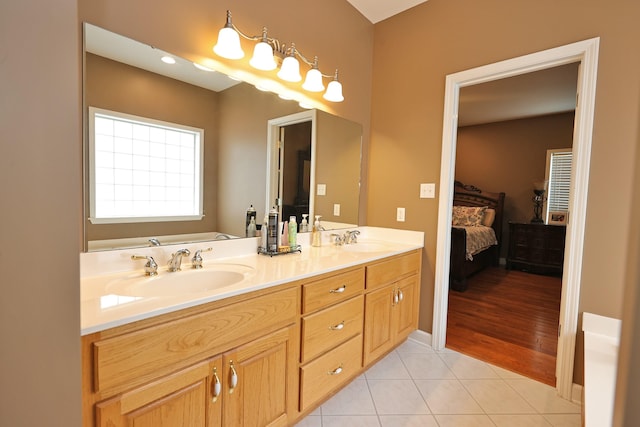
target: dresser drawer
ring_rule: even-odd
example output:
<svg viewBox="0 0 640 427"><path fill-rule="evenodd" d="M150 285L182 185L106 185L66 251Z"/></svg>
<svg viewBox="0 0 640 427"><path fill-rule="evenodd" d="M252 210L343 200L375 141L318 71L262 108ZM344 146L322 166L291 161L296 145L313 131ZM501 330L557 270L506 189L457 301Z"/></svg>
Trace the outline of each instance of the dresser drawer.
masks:
<svg viewBox="0 0 640 427"><path fill-rule="evenodd" d="M419 273L421 264L421 256L420 252L414 252L409 254L396 257L366 267L366 286L367 290L376 289L410 275Z"/></svg>
<svg viewBox="0 0 640 427"><path fill-rule="evenodd" d="M303 314L309 313L336 303L344 301L361 293L364 288L364 268L360 268L352 270L305 284L303 285L302 306Z"/></svg>
<svg viewBox="0 0 640 427"><path fill-rule="evenodd" d="M300 382L300 410L303 411L326 396L331 392L352 378L358 373L362 365L362 335L358 335L331 351L306 365L301 368Z"/></svg>
<svg viewBox="0 0 640 427"><path fill-rule="evenodd" d="M295 322L298 314L298 288L291 288L229 305L210 311L96 342L93 346L94 368L94 385L95 391L115 390L120 392L123 386L131 387L151 380L216 354L230 349L231 345L236 345L259 336L266 331Z"/></svg>
<svg viewBox="0 0 640 427"><path fill-rule="evenodd" d="M356 335L362 333L363 327L364 296L360 295L344 302L330 307L302 318L302 343L301 362L304 363Z"/></svg>

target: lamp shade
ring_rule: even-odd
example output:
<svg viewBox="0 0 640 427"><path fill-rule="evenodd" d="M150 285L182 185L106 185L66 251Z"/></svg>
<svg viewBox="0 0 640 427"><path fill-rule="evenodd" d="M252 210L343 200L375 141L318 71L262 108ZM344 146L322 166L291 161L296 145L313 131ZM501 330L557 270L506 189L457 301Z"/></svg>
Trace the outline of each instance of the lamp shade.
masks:
<svg viewBox="0 0 640 427"><path fill-rule="evenodd" d="M322 75L320 71L316 68L312 68L307 72L306 76L305 81L302 86L305 90L312 92L320 92L324 90L324 87L322 79Z"/></svg>
<svg viewBox="0 0 640 427"><path fill-rule="evenodd" d="M259 42L254 48L253 56L250 61L250 65L256 69L268 71L273 70L278 66L274 58L274 54L272 46L265 42Z"/></svg>
<svg viewBox="0 0 640 427"><path fill-rule="evenodd" d="M334 80L329 83L326 91L322 98L332 102L340 102L345 101L342 92L342 86L340 82L336 80Z"/></svg>
<svg viewBox="0 0 640 427"><path fill-rule="evenodd" d="M291 82L296 82L301 81L302 77L299 70L300 66L298 60L292 56L288 56L284 58L280 71L277 74L280 79Z"/></svg>
<svg viewBox="0 0 640 427"><path fill-rule="evenodd" d="M241 47L240 42L239 35L232 27L224 27L219 32L218 39L216 44L213 49L216 54L224 58L231 59L240 59L244 57L244 52Z"/></svg>

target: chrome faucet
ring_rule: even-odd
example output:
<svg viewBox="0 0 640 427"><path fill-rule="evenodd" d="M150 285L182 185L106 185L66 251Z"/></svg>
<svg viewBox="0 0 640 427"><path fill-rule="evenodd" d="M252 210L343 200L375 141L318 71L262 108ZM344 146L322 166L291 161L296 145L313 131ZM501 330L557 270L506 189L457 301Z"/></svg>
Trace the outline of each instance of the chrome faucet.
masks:
<svg viewBox="0 0 640 427"><path fill-rule="evenodd" d="M158 274L157 272L158 266L154 259L150 256L136 255L132 255L131 258L133 260L147 259L147 263L144 266L146 276L154 276Z"/></svg>
<svg viewBox="0 0 640 427"><path fill-rule="evenodd" d="M357 243L357 237L360 233L360 231L358 230L350 230L352 231L347 231L345 232L343 240L344 244L353 244Z"/></svg>
<svg viewBox="0 0 640 427"><path fill-rule="evenodd" d="M168 263L168 270L172 272L181 271L181 266L182 258L190 255L190 251L187 249L180 249L171 255L171 257Z"/></svg>
<svg viewBox="0 0 640 427"><path fill-rule="evenodd" d="M209 247L205 249L198 249L195 253L192 259L192 267L195 269L200 269L203 267L202 264L203 260L201 256L202 251L203 252L207 252L212 251L212 247Z"/></svg>
<svg viewBox="0 0 640 427"><path fill-rule="evenodd" d="M161 246L161 245L160 241L156 238L151 238L147 240L150 242L150 246Z"/></svg>
<svg viewBox="0 0 640 427"><path fill-rule="evenodd" d="M346 236L342 236L336 233L332 233L330 236L333 240L334 245L336 246L340 246L344 243Z"/></svg>

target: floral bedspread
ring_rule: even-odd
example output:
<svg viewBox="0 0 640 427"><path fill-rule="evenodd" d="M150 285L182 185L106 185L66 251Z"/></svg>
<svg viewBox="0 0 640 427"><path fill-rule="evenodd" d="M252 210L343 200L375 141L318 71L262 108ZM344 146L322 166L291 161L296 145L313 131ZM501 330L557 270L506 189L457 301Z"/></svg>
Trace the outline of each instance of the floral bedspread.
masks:
<svg viewBox="0 0 640 427"><path fill-rule="evenodd" d="M459 226L455 226L455 228L461 228L466 230L466 260L473 261L473 255L477 254L493 245L497 245L497 239L493 228L485 226L469 226L463 227Z"/></svg>

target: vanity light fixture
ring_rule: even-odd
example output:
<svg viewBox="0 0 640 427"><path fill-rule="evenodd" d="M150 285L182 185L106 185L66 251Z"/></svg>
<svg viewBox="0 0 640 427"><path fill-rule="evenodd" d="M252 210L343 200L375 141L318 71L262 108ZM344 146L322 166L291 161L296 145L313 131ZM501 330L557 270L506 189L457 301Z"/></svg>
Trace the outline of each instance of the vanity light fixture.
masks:
<svg viewBox="0 0 640 427"><path fill-rule="evenodd" d="M338 70L332 75L323 74L319 69L317 55L312 62L300 52L292 42L289 48L278 40L267 35L267 29L263 28L261 36L249 36L242 32L232 23L231 12L227 11L225 26L219 32L218 39L213 49L216 54L224 58L233 60L244 58L244 53L240 44L240 36L248 40L257 42L254 48L253 55L249 63L254 68L265 71L270 71L277 68L278 63L282 63L277 75L280 79L290 82L298 82L302 80L300 72L300 60L311 68L307 72L302 88L311 92L321 92L325 90L323 77L334 79L328 85L323 97L326 100L333 102L341 102L345 99L342 94L342 86L338 79Z"/></svg>

